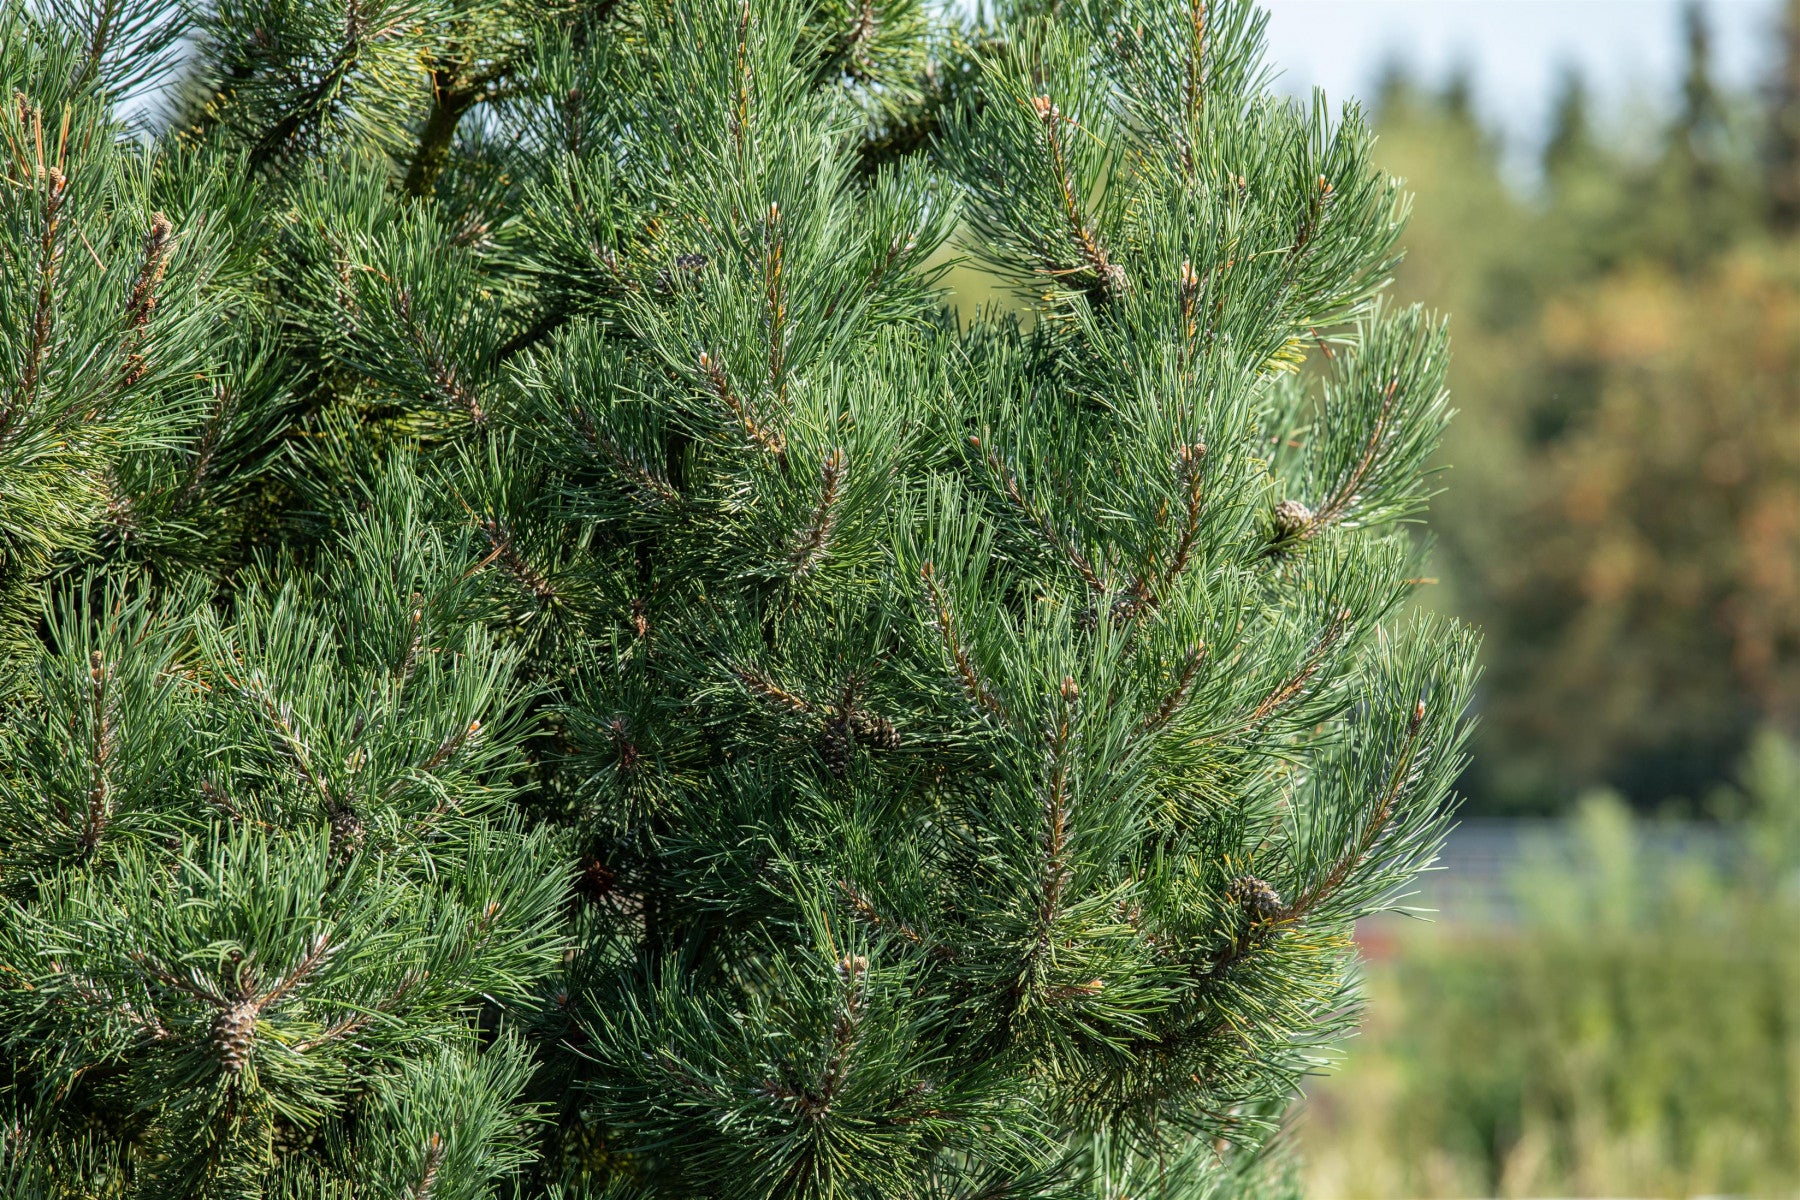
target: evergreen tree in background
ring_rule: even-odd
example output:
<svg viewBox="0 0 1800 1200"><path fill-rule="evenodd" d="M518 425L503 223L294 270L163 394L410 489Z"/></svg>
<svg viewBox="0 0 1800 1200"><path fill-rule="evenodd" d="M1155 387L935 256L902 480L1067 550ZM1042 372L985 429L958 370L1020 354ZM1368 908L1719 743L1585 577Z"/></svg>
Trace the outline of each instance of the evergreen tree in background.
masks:
<svg viewBox="0 0 1800 1200"><path fill-rule="evenodd" d="M1800 738L1800 650L1793 597L1800 594L1800 533L1793 481L1798 250L1780 206L1797 59L1786 41L1767 88L1754 95L1716 88L1706 64L1704 8L1683 15L1690 61L1662 98L1667 119L1636 118L1590 103L1577 75L1564 76L1542 148L1542 192L1529 196L1501 170L1498 132L1469 122L1456 99L1397 74L1379 113L1382 164L1407 178L1423 197L1396 292L1457 311L1461 329L1453 383L1464 413L1450 431L1444 457L1458 465L1457 485L1433 514L1442 605L1482 624L1486 665L1474 762L1464 786L1477 810L1557 812L1590 788L1616 789L1638 806L1699 810L1761 728ZM1707 127L1712 167L1697 178L1692 130Z"/></svg>
<svg viewBox="0 0 1800 1200"><path fill-rule="evenodd" d="M1395 903L1441 837L1471 679L1472 637L1447 622L1405 616L1430 457L1446 420L1444 328L1421 312L1378 304L1405 208L1358 115L1268 97L1255 9L1113 0L956 27L907 0L227 1L177 12L133 0L0 8L0 323L0 616L10 646L0 727L0 1188L20 1197L1198 1197L1260 1187L1257 1158L1304 1072L1353 1019L1351 922ZM1016 290L1028 315L949 316L937 279L957 229L970 250ZM124 100L167 80L167 119L137 131Z"/></svg>
<svg viewBox="0 0 1800 1200"><path fill-rule="evenodd" d="M1780 56L1768 90L1769 125L1764 142L1765 185L1768 194L1770 223L1780 233L1792 233L1800 223L1800 3L1789 0L1782 9L1779 31Z"/></svg>

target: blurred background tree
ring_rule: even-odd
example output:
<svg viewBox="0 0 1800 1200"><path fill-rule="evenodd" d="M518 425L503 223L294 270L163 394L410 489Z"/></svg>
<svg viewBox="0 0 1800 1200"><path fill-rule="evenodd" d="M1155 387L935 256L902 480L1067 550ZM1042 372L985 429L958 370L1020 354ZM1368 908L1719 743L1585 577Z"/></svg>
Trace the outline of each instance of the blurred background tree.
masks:
<svg viewBox="0 0 1800 1200"><path fill-rule="evenodd" d="M1501 137L1474 115L1463 76L1435 88L1391 67L1379 103L1382 160L1420 195L1399 291L1458 314L1453 389L1463 413L1442 453L1456 477L1434 515L1443 585L1433 602L1488 629L1479 745L1466 784L1473 812L1556 812L1589 787L1610 786L1642 808L1700 795L1726 775L1760 726L1800 734L1800 425L1800 304L1800 243L1800 4L1790 4L1783 18L1780 61L1766 89L1733 95L1715 84L1706 11L1690 6L1683 16L1686 63L1662 129L1643 131L1595 110L1581 75L1564 72L1534 182L1523 186L1507 171Z"/></svg>
<svg viewBox="0 0 1800 1200"><path fill-rule="evenodd" d="M1419 196L1396 290L1456 314L1452 390L1460 409L1439 457L1454 468L1431 516L1438 541L1428 602L1476 621L1486 632L1477 744L1447 875L1421 898L1439 921L1362 927L1372 957L1370 1018L1340 1073L1316 1082L1297 1132L1313 1196L1786 1195L1800 1189L1800 968L1792 930L1800 912L1800 293L1800 0L1785 0L1772 31L1770 69L1755 89L1717 85L1706 11L1690 7L1681 21L1686 67L1670 81L1654 124L1603 106L1581 73L1563 72L1532 165L1470 103L1466 74L1428 82L1396 65L1379 92L1379 158Z"/></svg>

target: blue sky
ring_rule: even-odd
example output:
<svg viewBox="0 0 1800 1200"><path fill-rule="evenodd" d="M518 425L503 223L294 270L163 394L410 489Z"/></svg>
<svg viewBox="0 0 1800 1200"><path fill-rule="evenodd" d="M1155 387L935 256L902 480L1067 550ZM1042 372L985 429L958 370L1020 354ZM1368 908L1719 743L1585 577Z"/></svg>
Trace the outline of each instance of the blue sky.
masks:
<svg viewBox="0 0 1800 1200"><path fill-rule="evenodd" d="M1428 79L1440 78L1460 61L1472 67L1481 108L1520 138L1535 139L1542 128L1554 82L1563 62L1578 64L1602 96L1622 107L1666 98L1681 61L1680 0L1262 0L1270 13L1270 50L1284 89L1302 90L1319 84L1333 96L1368 95L1384 61L1397 57L1416 64ZM1723 79L1742 84L1762 77L1775 47L1771 33L1779 6L1771 0L1712 0L1706 5L1715 33L1716 60Z"/></svg>

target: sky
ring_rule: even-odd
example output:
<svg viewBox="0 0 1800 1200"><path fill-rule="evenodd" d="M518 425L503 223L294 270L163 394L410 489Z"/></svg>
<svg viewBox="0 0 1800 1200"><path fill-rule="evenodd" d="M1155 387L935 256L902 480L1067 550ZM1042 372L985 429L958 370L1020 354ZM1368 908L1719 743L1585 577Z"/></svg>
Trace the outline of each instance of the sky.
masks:
<svg viewBox="0 0 1800 1200"><path fill-rule="evenodd" d="M1557 77L1565 64L1578 65L1600 96L1623 107L1666 96L1681 67L1680 0L1262 0L1270 15L1270 53L1284 90L1302 92L1317 84L1332 96L1369 95L1384 64L1396 58L1413 64L1427 80L1440 80L1459 64L1472 70L1480 109L1521 140L1537 139L1543 128ZM1742 86L1763 77L1774 50L1772 31L1779 6L1772 0L1709 0L1706 6L1715 35L1715 60L1721 80Z"/></svg>

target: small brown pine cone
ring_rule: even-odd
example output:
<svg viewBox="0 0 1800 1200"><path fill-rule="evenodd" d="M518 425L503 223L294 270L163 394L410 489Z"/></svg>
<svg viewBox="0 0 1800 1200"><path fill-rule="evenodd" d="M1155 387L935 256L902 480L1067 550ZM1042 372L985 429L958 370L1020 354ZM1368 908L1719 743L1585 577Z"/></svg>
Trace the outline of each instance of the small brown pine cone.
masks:
<svg viewBox="0 0 1800 1200"><path fill-rule="evenodd" d="M574 890L587 900L597 902L612 892L617 882L616 873L596 858L589 856L583 860L582 867L574 885Z"/></svg>
<svg viewBox="0 0 1800 1200"><path fill-rule="evenodd" d="M832 775L841 778L847 773L851 751L850 732L845 722L833 719L828 721L821 732L818 744L819 751Z"/></svg>
<svg viewBox="0 0 1800 1200"><path fill-rule="evenodd" d="M858 711L852 718L852 727L856 740L872 750L886 751L896 749L900 741L899 735L893 723L885 717Z"/></svg>
<svg viewBox="0 0 1800 1200"><path fill-rule="evenodd" d="M335 808L330 817L330 849L334 857L347 857L360 848L363 839L364 825L360 817L349 807Z"/></svg>
<svg viewBox="0 0 1800 1200"><path fill-rule="evenodd" d="M1251 876L1244 876L1233 880L1228 889L1228 896L1246 911L1253 921L1262 921L1272 919L1280 913L1283 906L1280 896L1272 886L1262 879Z"/></svg>
<svg viewBox="0 0 1800 1200"><path fill-rule="evenodd" d="M1303 536L1309 529L1314 519L1314 512L1299 500L1287 499L1277 504L1273 511L1273 525L1277 539L1285 541Z"/></svg>
<svg viewBox="0 0 1800 1200"><path fill-rule="evenodd" d="M234 1074L241 1072L247 1061L253 1045L258 1008L254 1000L242 999L217 1014L212 1025L211 1036L212 1044L221 1066L226 1072Z"/></svg>

